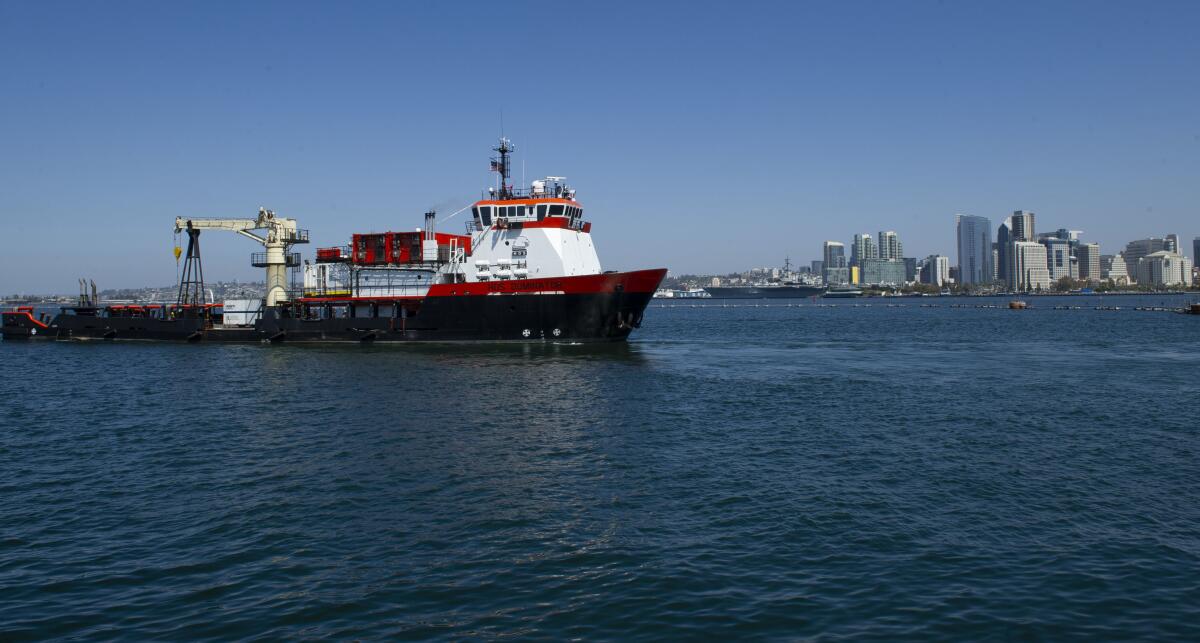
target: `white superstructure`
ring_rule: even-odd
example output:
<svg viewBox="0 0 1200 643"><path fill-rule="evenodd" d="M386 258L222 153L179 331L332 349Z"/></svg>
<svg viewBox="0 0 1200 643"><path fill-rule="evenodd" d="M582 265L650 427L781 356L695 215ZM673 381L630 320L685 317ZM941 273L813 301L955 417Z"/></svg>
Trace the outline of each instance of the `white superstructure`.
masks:
<svg viewBox="0 0 1200 643"><path fill-rule="evenodd" d="M511 144L504 138L495 149L501 156L492 160L492 169L500 175L499 186L490 188L484 198L471 206L472 220L465 235L437 232L434 212L426 213L425 227L414 232L355 234L350 247L319 249L316 264L305 264L304 281L306 297L345 293L357 297L423 297L433 285L482 282L503 282L601 274L602 268L590 233L591 225L583 220L583 209L564 177L552 176L532 181L528 189L515 189L508 184Z"/></svg>

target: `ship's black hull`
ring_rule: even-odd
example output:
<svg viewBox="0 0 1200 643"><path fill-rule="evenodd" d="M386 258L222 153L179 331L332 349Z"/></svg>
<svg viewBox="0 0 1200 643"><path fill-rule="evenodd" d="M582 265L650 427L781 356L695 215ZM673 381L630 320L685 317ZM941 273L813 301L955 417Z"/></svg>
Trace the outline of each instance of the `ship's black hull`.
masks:
<svg viewBox="0 0 1200 643"><path fill-rule="evenodd" d="M425 298L412 316L390 317L351 317L327 319L306 319L294 317L292 308L267 308L254 327L214 327L201 318L159 319L140 317L111 317L60 313L43 329L20 317L6 318L3 333L5 339L33 339L134 341L278 343L455 342L530 342L547 341L580 342L624 341L639 324L652 293L618 291L580 294L561 293L547 294L522 293Z"/></svg>
<svg viewBox="0 0 1200 643"><path fill-rule="evenodd" d="M819 296L825 292L825 288L814 286L770 286L762 287L746 286L744 287L709 287L705 289L713 299L770 299L783 298L798 299Z"/></svg>

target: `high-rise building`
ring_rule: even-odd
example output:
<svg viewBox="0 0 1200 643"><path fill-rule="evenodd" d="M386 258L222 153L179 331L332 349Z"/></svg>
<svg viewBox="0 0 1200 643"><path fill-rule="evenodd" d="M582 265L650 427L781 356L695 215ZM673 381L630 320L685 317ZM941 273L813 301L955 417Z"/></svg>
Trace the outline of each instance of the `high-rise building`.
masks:
<svg viewBox="0 0 1200 643"><path fill-rule="evenodd" d="M824 272L824 260L813 260L811 263L811 273L818 276L823 276Z"/></svg>
<svg viewBox="0 0 1200 643"><path fill-rule="evenodd" d="M1193 243L1193 255L1192 260L1194 266L1200 263L1200 236L1194 238Z"/></svg>
<svg viewBox="0 0 1200 643"><path fill-rule="evenodd" d="M1164 250L1153 253L1139 260L1136 271L1136 283L1154 286L1166 286L1189 285L1191 281L1192 266L1190 261L1181 255Z"/></svg>
<svg viewBox="0 0 1200 643"><path fill-rule="evenodd" d="M1012 246L1012 264L1009 277L1009 286L1013 291L1024 292L1049 289L1051 283L1047 263L1047 254L1046 247L1039 243L1027 241L1013 241Z"/></svg>
<svg viewBox="0 0 1200 643"><path fill-rule="evenodd" d="M864 233L854 235L851 250L850 266L861 266L863 261L878 258L878 251L870 234Z"/></svg>
<svg viewBox="0 0 1200 643"><path fill-rule="evenodd" d="M1031 241L1035 240L1035 214L1029 211L1019 210L1014 212L1011 218L1010 233L1012 241Z"/></svg>
<svg viewBox="0 0 1200 643"><path fill-rule="evenodd" d="M1064 277L1072 278L1071 265L1071 249L1069 240L1057 236L1053 237L1043 237L1039 242L1044 246L1047 257L1046 263L1049 277L1051 284L1056 283Z"/></svg>
<svg viewBox="0 0 1200 643"><path fill-rule="evenodd" d="M1165 239L1159 238L1149 238L1132 241L1127 244L1123 254L1127 268L1132 276L1140 259L1154 253L1166 250L1167 243Z"/></svg>
<svg viewBox="0 0 1200 643"><path fill-rule="evenodd" d="M991 257L993 282L1000 280L999 259L998 243L993 242L990 252Z"/></svg>
<svg viewBox="0 0 1200 643"><path fill-rule="evenodd" d="M940 287L950 282L949 267L949 258L941 255L930 255L925 261L925 266L922 272L923 282Z"/></svg>
<svg viewBox="0 0 1200 643"><path fill-rule="evenodd" d="M1076 256L1078 259L1078 271L1077 278L1083 280L1090 282L1099 282L1102 278L1099 243L1081 243L1076 248Z"/></svg>
<svg viewBox="0 0 1200 643"><path fill-rule="evenodd" d="M1179 243L1178 234L1171 233L1166 235L1165 242L1165 251L1177 254L1182 254L1182 250Z"/></svg>
<svg viewBox="0 0 1200 643"><path fill-rule="evenodd" d="M1105 280L1111 280L1116 283L1121 284L1127 284L1129 281L1129 276L1124 259L1120 254L1115 255L1102 255L1100 260L1101 266L1101 278Z"/></svg>
<svg viewBox="0 0 1200 643"><path fill-rule="evenodd" d="M905 275L905 282L916 282L918 275L918 263L915 257L906 257L901 260L904 265Z"/></svg>
<svg viewBox="0 0 1200 643"><path fill-rule="evenodd" d="M903 260L865 259L862 264L859 275L860 283L868 285L879 285L896 286L903 285L906 281L906 275L905 264Z"/></svg>
<svg viewBox="0 0 1200 643"><path fill-rule="evenodd" d="M1012 236L1011 232L1012 224L1012 217L1007 217L998 228L996 245L997 257L996 263L997 267L995 274L995 279L1008 284L1009 278L1009 271L1011 263L1011 248Z"/></svg>
<svg viewBox="0 0 1200 643"><path fill-rule="evenodd" d="M999 270L995 279L1005 282L1011 289L1018 279L1013 274L1015 262L1013 243L1019 241L1033 241L1035 237L1034 212L1018 210L1004 220L997 233L998 253L997 259Z"/></svg>
<svg viewBox="0 0 1200 643"><path fill-rule="evenodd" d="M985 217L957 214L956 218L959 282L966 284L988 283L992 281L992 269L990 220Z"/></svg>
<svg viewBox="0 0 1200 643"><path fill-rule="evenodd" d="M878 258L882 260L901 260L903 257L903 248L896 232L892 231L881 231L878 235Z"/></svg>
<svg viewBox="0 0 1200 643"><path fill-rule="evenodd" d="M846 260L844 244L836 241L826 241L823 245L823 270L826 283L830 285L844 285L849 283L849 273Z"/></svg>

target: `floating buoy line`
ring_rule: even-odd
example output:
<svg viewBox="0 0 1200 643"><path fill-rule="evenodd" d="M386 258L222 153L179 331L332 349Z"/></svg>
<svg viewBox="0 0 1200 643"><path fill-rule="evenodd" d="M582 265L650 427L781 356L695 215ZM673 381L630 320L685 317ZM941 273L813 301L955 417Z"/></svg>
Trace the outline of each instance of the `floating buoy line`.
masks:
<svg viewBox="0 0 1200 643"><path fill-rule="evenodd" d="M1017 310L1091 311L1112 311L1163 312L1200 314L1200 304L1191 304L1177 307L1165 306L1125 306L1099 305L1095 306L1061 305L1038 307L1027 305L1016 307L1006 304L947 304L925 303L916 304L896 303L879 304L869 303L842 304L836 303L815 303L811 304L791 303L766 303L744 304L738 303L706 304L662 304L651 304L649 308L672 309L689 308L693 309L702 308L840 308L929 308L992 310L1008 309Z"/></svg>

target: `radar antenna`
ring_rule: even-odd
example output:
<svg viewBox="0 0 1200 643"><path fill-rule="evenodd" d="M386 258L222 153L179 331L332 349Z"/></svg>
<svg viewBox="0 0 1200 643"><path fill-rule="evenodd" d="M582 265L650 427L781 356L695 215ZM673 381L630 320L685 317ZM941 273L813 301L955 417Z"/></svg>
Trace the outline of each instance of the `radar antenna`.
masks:
<svg viewBox="0 0 1200 643"><path fill-rule="evenodd" d="M499 199L505 199L513 198L512 187L509 182L509 177L511 176L510 163L511 161L510 156L511 152L515 151L515 148L508 139L502 136L499 143L498 147L492 149L500 154L499 161L492 157L491 164L491 170L499 173L501 177L499 192Z"/></svg>

